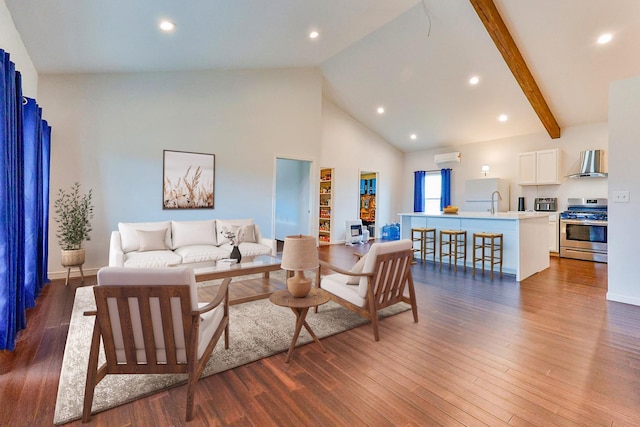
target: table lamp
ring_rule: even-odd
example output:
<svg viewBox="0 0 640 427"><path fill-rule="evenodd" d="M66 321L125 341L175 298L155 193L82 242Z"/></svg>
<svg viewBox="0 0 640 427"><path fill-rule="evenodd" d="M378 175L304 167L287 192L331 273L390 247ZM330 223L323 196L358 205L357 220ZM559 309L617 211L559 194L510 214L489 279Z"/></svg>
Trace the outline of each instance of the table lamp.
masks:
<svg viewBox="0 0 640 427"><path fill-rule="evenodd" d="M281 265L281 269L295 271L294 276L287 279L287 288L293 297L305 297L309 292L311 288L311 280L305 277L304 270L318 268L319 264L318 252L315 237L311 236L297 235L285 237Z"/></svg>

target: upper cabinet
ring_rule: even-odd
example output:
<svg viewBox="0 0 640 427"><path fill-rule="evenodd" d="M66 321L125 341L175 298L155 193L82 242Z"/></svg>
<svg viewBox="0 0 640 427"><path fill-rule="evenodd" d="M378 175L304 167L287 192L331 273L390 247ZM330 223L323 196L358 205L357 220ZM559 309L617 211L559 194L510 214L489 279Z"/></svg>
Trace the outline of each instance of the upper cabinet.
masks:
<svg viewBox="0 0 640 427"><path fill-rule="evenodd" d="M553 185L560 184L560 149L548 149L538 151L522 153L518 153L519 176L518 183L521 185Z"/></svg>

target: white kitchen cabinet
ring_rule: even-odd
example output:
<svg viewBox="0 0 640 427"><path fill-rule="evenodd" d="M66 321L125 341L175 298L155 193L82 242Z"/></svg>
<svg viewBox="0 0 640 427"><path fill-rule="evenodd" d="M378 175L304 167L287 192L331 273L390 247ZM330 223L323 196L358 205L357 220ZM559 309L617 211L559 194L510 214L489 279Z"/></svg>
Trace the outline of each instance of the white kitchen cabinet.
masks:
<svg viewBox="0 0 640 427"><path fill-rule="evenodd" d="M518 155L519 177L518 181L519 185L553 185L560 184L560 149L548 149L531 152L519 153Z"/></svg>
<svg viewBox="0 0 640 427"><path fill-rule="evenodd" d="M559 249L559 221L557 213L553 213L549 215L549 251L558 253Z"/></svg>

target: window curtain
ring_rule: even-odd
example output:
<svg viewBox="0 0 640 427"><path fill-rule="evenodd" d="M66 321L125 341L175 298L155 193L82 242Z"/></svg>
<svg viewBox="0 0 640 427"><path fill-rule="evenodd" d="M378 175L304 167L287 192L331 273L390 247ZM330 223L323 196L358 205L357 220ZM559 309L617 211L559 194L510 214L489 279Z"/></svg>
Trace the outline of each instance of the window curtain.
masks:
<svg viewBox="0 0 640 427"><path fill-rule="evenodd" d="M414 171L414 212L424 212L425 208L425 181L426 171Z"/></svg>
<svg viewBox="0 0 640 427"><path fill-rule="evenodd" d="M440 209L443 210L447 206L451 205L451 168L446 168L441 170L441 190Z"/></svg>
<svg viewBox="0 0 640 427"><path fill-rule="evenodd" d="M18 332L26 326L26 309L35 305L35 300L47 275L46 253L48 226L44 222L48 217L48 196L44 198L44 190L48 191L49 169L48 150L45 169L43 144L49 144L50 128L41 118L41 112L34 100L22 99L20 72L16 71L8 53L0 49L0 260L0 350L13 350Z"/></svg>

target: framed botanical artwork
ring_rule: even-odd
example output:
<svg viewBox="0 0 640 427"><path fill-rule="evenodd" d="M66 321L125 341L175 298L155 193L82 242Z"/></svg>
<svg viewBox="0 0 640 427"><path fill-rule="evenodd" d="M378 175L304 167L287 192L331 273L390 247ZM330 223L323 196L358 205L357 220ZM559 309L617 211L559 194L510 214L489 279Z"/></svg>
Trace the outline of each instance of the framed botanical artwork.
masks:
<svg viewBox="0 0 640 427"><path fill-rule="evenodd" d="M163 150L163 209L214 209L215 155L209 154Z"/></svg>

